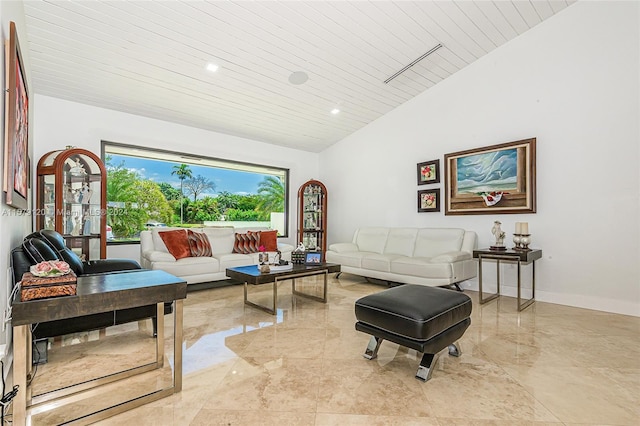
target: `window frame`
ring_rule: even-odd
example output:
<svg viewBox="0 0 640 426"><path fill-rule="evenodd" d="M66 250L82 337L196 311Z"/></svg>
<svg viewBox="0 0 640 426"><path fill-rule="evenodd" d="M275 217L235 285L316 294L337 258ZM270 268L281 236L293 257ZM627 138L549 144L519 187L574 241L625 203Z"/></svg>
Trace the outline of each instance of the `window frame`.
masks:
<svg viewBox="0 0 640 426"><path fill-rule="evenodd" d="M279 171L284 177L285 182L284 221L284 231L283 235L279 235L278 238L288 238L290 217L289 207L290 181L290 169L281 167L267 165L220 158L200 155L189 153L184 153L157 148L151 148L143 146L110 141L106 140L101 140L101 159L104 163L108 152L107 147L116 147L120 149L126 149L136 152L145 152L151 154L155 153L166 156L172 156L176 159L175 163L178 164L184 163L189 165L215 167L217 166L205 164L202 162L209 162L232 165L236 167L228 167L228 169L242 171L240 172L260 173L260 169L266 170L261 174L268 174L268 170ZM139 241L107 241L107 245L139 244ZM174 161L170 159L157 157L151 155L145 156L139 155L138 157L154 160L165 161ZM138 155L126 154L117 154L120 155L129 155L135 157Z"/></svg>

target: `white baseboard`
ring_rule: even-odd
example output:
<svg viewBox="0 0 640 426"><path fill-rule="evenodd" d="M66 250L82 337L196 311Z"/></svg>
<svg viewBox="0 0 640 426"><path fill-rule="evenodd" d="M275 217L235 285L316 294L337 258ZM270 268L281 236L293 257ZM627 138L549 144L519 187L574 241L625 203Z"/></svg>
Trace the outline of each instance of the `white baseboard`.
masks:
<svg viewBox="0 0 640 426"><path fill-rule="evenodd" d="M538 301L569 306L600 311L618 314L640 317L640 307L635 303L612 299L572 294L559 293L536 290L536 300ZM508 285L501 284L501 294L510 297L517 297L517 287ZM475 278L461 283L461 288L474 291L478 291L478 285L477 278ZM482 289L488 293L495 292L495 281ZM522 289L522 297L527 300L530 296L530 287L526 287Z"/></svg>

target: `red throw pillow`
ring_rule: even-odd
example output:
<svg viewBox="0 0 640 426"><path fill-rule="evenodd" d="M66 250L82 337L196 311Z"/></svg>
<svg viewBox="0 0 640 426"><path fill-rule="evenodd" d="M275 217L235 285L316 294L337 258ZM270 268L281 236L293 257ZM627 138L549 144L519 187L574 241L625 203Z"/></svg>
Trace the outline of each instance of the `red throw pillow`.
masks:
<svg viewBox="0 0 640 426"><path fill-rule="evenodd" d="M212 249L210 243L206 234L199 232L195 232L191 230L188 230L188 240L190 251L191 257L212 257Z"/></svg>
<svg viewBox="0 0 640 426"><path fill-rule="evenodd" d="M264 246L267 252L274 252L278 250L277 243L277 230L272 230L268 231L260 231L260 236L259 245Z"/></svg>
<svg viewBox="0 0 640 426"><path fill-rule="evenodd" d="M185 258L191 256L191 252L187 232L183 228L178 230L158 232L169 252L172 255L177 259Z"/></svg>

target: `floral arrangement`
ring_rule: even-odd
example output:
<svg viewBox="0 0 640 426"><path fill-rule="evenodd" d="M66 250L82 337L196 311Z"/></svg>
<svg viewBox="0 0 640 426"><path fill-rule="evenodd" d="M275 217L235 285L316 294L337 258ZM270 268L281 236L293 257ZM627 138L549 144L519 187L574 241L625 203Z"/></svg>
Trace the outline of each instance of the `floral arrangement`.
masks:
<svg viewBox="0 0 640 426"><path fill-rule="evenodd" d="M423 202L424 206L429 208L434 206L435 202L435 195L432 193L424 195L423 196Z"/></svg>
<svg viewBox="0 0 640 426"><path fill-rule="evenodd" d="M67 274L71 271L71 269L68 263L63 261L55 261L44 261L30 267L30 271L33 275L41 277L54 276L59 276Z"/></svg>
<svg viewBox="0 0 640 426"><path fill-rule="evenodd" d="M434 171L431 166L428 165L426 166L421 167L421 172L423 180L432 180L435 176L435 175Z"/></svg>

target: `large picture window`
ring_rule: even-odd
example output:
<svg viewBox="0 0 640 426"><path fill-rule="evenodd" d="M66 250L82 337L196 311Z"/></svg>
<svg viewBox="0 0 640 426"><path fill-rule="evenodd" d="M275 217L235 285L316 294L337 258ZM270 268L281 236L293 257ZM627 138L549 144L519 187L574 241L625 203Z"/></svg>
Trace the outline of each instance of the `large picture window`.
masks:
<svg viewBox="0 0 640 426"><path fill-rule="evenodd" d="M287 237L288 221L287 207L288 191L288 169L232 161L102 141L102 158L107 168L107 239L111 242L129 242L139 240L139 232L152 227L175 226L191 227L210 226L267 227L278 230L278 236Z"/></svg>

